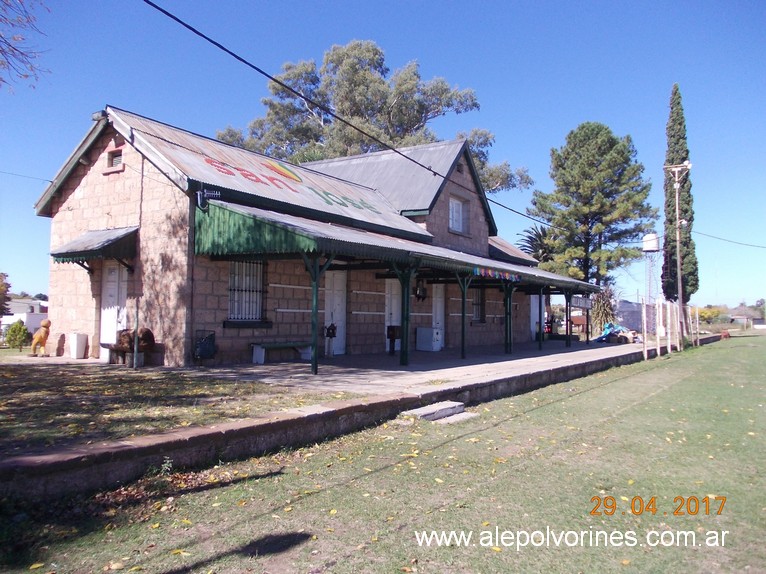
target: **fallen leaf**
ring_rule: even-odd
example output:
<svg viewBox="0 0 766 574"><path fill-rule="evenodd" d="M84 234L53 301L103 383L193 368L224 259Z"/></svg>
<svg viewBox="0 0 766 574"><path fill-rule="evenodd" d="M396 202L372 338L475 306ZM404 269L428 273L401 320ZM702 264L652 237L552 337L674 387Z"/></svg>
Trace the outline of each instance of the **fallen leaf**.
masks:
<svg viewBox="0 0 766 574"><path fill-rule="evenodd" d="M332 508L329 512L330 515L334 515L337 514L337 509Z"/></svg>
<svg viewBox="0 0 766 574"><path fill-rule="evenodd" d="M174 555L187 556L191 554L189 552L182 549L175 549L170 552Z"/></svg>
<svg viewBox="0 0 766 574"><path fill-rule="evenodd" d="M29 570L33 570L41 568L46 564L44 563L35 563L31 565L30 564Z"/></svg>

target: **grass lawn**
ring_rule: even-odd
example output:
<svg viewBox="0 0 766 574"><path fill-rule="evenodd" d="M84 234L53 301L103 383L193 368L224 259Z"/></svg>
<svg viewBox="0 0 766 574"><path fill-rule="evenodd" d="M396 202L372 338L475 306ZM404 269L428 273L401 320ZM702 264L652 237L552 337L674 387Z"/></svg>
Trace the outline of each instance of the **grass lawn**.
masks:
<svg viewBox="0 0 766 574"><path fill-rule="evenodd" d="M0 457L41 452L50 448L150 434L192 425L206 425L241 419L261 414L339 398L352 398L351 393L300 393L274 385L251 380L239 380L212 375L208 378L170 370L130 369L118 366L45 363L45 358L37 362L13 363L19 350L1 349L0 354Z"/></svg>
<svg viewBox="0 0 766 574"><path fill-rule="evenodd" d="M201 573L500 572L766 572L766 452L763 441L766 430L766 337L742 337L470 408L479 416L455 425L399 420L308 448L227 464L195 473L173 471L171 461L151 475L121 490L37 508L23 508L4 500L0 509L0 569L10 572L104 572ZM471 533L471 544L418 545L418 532Z"/></svg>

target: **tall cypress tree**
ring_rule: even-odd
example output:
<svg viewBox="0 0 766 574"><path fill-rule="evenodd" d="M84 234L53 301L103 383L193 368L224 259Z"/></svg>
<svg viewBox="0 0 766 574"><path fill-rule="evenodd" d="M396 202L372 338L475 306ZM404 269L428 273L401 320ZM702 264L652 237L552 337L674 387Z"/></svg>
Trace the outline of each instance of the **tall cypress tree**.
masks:
<svg viewBox="0 0 766 574"><path fill-rule="evenodd" d="M686 174L680 181L679 198L679 213L681 221L681 244L680 248L683 279L683 303L686 304L699 287L698 266L694 242L691 236L694 217L690 173ZM662 287L665 298L674 301L678 299L676 235L676 212L674 180L673 175L666 170L664 182L665 199L664 208L665 221L664 230L664 250L662 274ZM670 113L666 128L667 146L665 165L679 165L690 158L687 142L686 127L681 95L678 84L674 84L670 100Z"/></svg>

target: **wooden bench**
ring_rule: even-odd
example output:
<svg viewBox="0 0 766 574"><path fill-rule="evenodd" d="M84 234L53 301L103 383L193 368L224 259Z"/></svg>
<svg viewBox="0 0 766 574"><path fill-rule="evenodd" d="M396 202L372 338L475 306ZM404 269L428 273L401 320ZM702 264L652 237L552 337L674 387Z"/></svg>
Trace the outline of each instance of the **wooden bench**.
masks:
<svg viewBox="0 0 766 574"><path fill-rule="evenodd" d="M286 341L284 342L267 342L251 343L252 353L252 362L255 364L265 364L266 350L277 349L294 349L299 353L302 360L311 360L312 345L310 341Z"/></svg>

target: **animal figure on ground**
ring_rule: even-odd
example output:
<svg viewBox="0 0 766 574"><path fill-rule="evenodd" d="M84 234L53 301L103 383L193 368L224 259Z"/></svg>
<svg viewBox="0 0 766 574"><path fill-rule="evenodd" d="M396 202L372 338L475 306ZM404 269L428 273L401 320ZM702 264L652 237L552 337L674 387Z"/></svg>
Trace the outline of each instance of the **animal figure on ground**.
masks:
<svg viewBox="0 0 766 574"><path fill-rule="evenodd" d="M31 347L31 356L36 357L37 355L37 348L40 347L43 358L48 356L45 351L46 343L50 333L51 320L45 319L41 322L40 328L34 334Z"/></svg>

